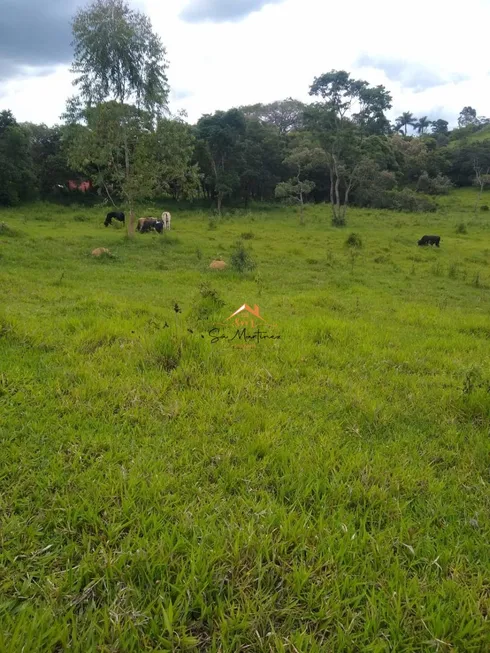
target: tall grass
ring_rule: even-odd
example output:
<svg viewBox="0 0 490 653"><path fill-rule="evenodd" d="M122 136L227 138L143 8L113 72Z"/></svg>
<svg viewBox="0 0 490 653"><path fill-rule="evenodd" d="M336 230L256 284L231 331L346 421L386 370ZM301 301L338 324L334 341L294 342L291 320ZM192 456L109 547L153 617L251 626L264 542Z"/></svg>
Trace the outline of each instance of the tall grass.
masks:
<svg viewBox="0 0 490 653"><path fill-rule="evenodd" d="M0 651L34 651L484 651L488 650L489 438L490 414L488 229L483 213L463 239L453 227L469 218L464 196L456 196L441 214L417 215L351 211L348 225L364 243L362 250L345 248L346 233L332 228L326 207L307 207L302 230L293 211L282 210L231 215L210 231L207 215L174 211L171 234L147 234L128 241L121 230L103 227L103 210L41 206L0 212L0 221L23 237L0 239L0 513ZM251 344L222 341L212 345L207 331L244 304L260 304L260 312L280 339ZM253 231L254 273L208 270L217 249L228 264L240 235ZM424 232L442 235L441 249L416 247ZM96 247L108 247L115 257L96 261L89 254Z"/></svg>

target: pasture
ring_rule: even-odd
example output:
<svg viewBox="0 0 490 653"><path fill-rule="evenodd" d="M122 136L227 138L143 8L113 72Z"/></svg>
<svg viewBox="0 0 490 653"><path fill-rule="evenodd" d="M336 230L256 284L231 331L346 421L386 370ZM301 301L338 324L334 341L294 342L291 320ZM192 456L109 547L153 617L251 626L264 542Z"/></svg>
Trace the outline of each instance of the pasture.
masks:
<svg viewBox="0 0 490 653"><path fill-rule="evenodd" d="M489 647L490 576L489 479L490 378L490 212L473 216L474 190L451 194L436 214L408 214L352 209L345 230L331 227L328 206L307 207L303 228L293 209L234 211L219 219L202 212L172 210L172 232L126 237L123 229L103 227L104 209L42 205L0 211L0 292L0 648L3 652L278 651L290 652L393 651L487 651ZM243 304L257 305L281 338L238 347L226 340L212 344L206 333ZM252 272L208 270L210 261L220 256L229 264L233 246L241 237L258 265ZM441 248L416 246L423 234L441 235ZM93 259L91 250L106 246L114 256ZM362 247L345 246L351 231L360 236Z"/></svg>

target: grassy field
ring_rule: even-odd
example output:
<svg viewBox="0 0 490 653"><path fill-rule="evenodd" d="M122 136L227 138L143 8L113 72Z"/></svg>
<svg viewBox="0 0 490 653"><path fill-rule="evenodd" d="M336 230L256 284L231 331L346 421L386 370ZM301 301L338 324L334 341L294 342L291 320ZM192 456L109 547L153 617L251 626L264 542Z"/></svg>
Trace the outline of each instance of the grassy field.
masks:
<svg viewBox="0 0 490 653"><path fill-rule="evenodd" d="M352 209L348 229L333 229L326 206L308 207L304 228L293 210L239 212L212 221L204 212L173 212L172 232L126 238L122 229L103 227L104 210L39 205L0 213L0 286L0 648L3 653L171 651L343 652L488 651L490 647L489 463L490 391L490 213L472 214L475 190L446 197L438 214L417 215ZM280 339L239 346L229 339L212 344L208 331L243 304L257 305ZM216 255L229 262L232 248L242 234L258 265L254 272L212 271L207 266ZM441 235L441 248L417 248L417 239L427 233ZM108 247L114 256L94 260L94 247ZM344 245L351 231L361 236L361 248Z"/></svg>

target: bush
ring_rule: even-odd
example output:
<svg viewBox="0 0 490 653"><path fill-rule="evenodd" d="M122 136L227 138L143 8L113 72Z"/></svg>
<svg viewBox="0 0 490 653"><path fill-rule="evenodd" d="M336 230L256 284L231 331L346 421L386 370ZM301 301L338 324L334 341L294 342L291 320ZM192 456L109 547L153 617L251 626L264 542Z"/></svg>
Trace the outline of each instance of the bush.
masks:
<svg viewBox="0 0 490 653"><path fill-rule="evenodd" d="M482 205L480 208L481 211L485 211L485 212L490 210L488 205L484 204L486 205Z"/></svg>
<svg viewBox="0 0 490 653"><path fill-rule="evenodd" d="M405 188L400 191L396 190L384 191L378 198L378 208L390 209L399 211L420 212L434 212L438 209L435 202L429 199L421 197L415 192L407 188Z"/></svg>
<svg viewBox="0 0 490 653"><path fill-rule="evenodd" d="M461 234L467 234L467 228L465 223L461 223L457 225L456 229L456 233Z"/></svg>
<svg viewBox="0 0 490 653"><path fill-rule="evenodd" d="M349 247L361 248L362 246L362 241L359 235L355 233L351 233L348 237L345 242L345 245Z"/></svg>
<svg viewBox="0 0 490 653"><path fill-rule="evenodd" d="M448 177L440 174L433 178L429 177L428 173L424 172L418 179L417 187L417 191L431 195L447 195L452 186L452 183Z"/></svg>
<svg viewBox="0 0 490 653"><path fill-rule="evenodd" d="M0 235L10 237L15 237L20 235L20 232L17 231L8 226L6 223L0 222Z"/></svg>
<svg viewBox="0 0 490 653"><path fill-rule="evenodd" d="M238 241L235 246L232 252L231 257L231 265L237 272L242 273L256 269L256 264L252 257L250 253L245 247L242 241Z"/></svg>

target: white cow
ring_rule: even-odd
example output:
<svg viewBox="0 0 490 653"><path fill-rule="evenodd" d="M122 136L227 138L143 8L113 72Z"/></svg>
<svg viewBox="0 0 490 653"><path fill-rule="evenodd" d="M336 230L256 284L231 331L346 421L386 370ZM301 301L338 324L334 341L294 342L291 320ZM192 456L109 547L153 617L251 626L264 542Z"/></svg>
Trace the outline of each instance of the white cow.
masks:
<svg viewBox="0 0 490 653"><path fill-rule="evenodd" d="M171 214L168 212L163 212L161 218L162 221L164 225L164 229L166 229L170 230L171 224Z"/></svg>

